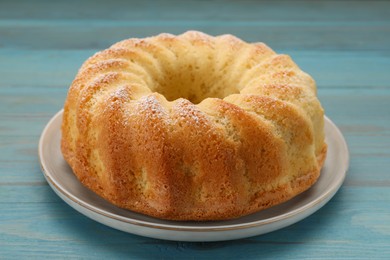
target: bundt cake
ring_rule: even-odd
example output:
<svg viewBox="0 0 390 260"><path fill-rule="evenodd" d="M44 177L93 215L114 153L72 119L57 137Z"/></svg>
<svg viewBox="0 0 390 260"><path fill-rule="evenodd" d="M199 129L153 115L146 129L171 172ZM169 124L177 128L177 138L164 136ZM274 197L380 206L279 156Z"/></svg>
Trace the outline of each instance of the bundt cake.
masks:
<svg viewBox="0 0 390 260"><path fill-rule="evenodd" d="M124 40L91 57L83 64L71 86L64 107L62 130L62 153L77 177L85 186L115 205L137 212L163 219L204 221L237 218L283 202L308 189L317 179L326 156L327 147L324 141L324 112L317 98L315 82L309 75L301 71L289 56L277 54L263 43L247 43L231 35L211 36L200 32L190 31L180 35L162 34L154 37Z"/></svg>

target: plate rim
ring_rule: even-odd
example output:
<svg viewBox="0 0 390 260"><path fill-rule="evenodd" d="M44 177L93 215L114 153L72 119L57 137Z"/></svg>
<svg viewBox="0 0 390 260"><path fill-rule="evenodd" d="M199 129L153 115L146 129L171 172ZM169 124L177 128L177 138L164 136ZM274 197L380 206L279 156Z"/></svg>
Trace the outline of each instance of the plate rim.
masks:
<svg viewBox="0 0 390 260"><path fill-rule="evenodd" d="M324 116L325 125L329 124L333 131L335 131L341 141L341 147L345 150L343 154L345 157L345 164L343 165L345 169L341 170L342 176L338 178L336 183L314 200L296 209L270 218L257 220L249 222L235 224L216 226L180 226L180 223L176 226L170 224L156 223L124 217L111 212L107 212L103 209L100 209L86 202L72 194L64 188L50 174L45 162L43 153L44 147L44 142L47 137L49 131L55 122L63 113L63 109L62 109L53 115L44 128L39 140L38 149L39 160L41 169L46 180L61 199L68 203L68 202L57 193L60 193L73 202L95 214L101 215L112 220L128 224L155 229L175 231L198 232L202 232L229 231L246 229L264 226L280 222L282 223L287 220L298 216L308 211L317 205L328 201L334 196L341 186L345 179L350 163L350 156L348 146L345 139L340 130L327 116ZM89 216L70 205L72 207L84 215ZM308 216L305 216L292 223L295 223ZM310 213L309 215L318 210L319 208ZM106 225L108 224L99 221L97 221Z"/></svg>

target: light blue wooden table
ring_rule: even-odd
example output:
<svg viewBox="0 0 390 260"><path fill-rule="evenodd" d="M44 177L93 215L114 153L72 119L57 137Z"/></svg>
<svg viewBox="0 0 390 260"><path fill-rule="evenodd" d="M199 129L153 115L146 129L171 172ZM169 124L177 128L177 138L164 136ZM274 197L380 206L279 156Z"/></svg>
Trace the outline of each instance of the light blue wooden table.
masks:
<svg viewBox="0 0 390 260"><path fill-rule="evenodd" d="M104 259L127 258L196 258L327 259L331 258L390 259L390 2L382 1L296 1L154 1L71 1L55 3L51 1L11 1L0 1L0 258L100 258ZM96 51L104 48L121 39L154 35L161 32L180 33L189 29L200 30L214 35L226 33L234 34L248 41L263 41L279 52L290 54L297 63L317 80L319 96L328 116L340 127L348 142L351 156L350 170L342 188L328 204L307 219L281 230L264 235L235 241L207 243L190 243L163 241L133 235L112 229L89 219L71 208L55 195L44 179L37 156L38 139L45 124L62 107L69 85L82 62Z"/></svg>

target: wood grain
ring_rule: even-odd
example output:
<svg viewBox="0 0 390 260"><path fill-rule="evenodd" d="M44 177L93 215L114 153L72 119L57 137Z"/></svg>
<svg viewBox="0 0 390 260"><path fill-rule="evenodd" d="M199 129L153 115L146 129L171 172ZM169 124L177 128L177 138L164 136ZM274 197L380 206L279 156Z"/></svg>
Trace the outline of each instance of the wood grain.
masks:
<svg viewBox="0 0 390 260"><path fill-rule="evenodd" d="M327 88L346 88L350 87L355 88L390 88L388 72L390 67L390 52L376 51L327 51L309 50L305 51L290 49L279 49L278 52L290 55L299 66L305 71L309 73L315 78L320 89ZM13 88L0 89L2 93L9 91L14 91L15 87L23 87L23 92L27 91L31 93L37 88L45 87L47 91L56 91L52 88L60 88L62 92L66 92L78 69L87 58L99 50L98 49L78 50L19 50L0 49L0 71L2 71L0 84ZM101 47L104 49L110 45Z"/></svg>
<svg viewBox="0 0 390 260"><path fill-rule="evenodd" d="M226 258L263 259L389 259L390 253L390 1L228 1L218 0L210 1L192 0L184 2L179 0L159 1L80 1L60 2L41 0L32 2L7 0L0 3L0 259L60 258L89 259L155 258L170 259ZM348 142L351 158L349 171L345 183L333 199L319 211L299 223L269 234L235 241L208 243L188 243L156 240L128 234L109 228L87 218L66 205L48 186L41 171L37 151L39 136L46 123L62 107L69 86L82 62L92 54L123 38L148 36L163 32L179 33L189 29L197 29L213 34L232 33L248 41L264 41L278 52L290 54L301 68L311 74L317 81L319 96L328 116L340 127Z"/></svg>

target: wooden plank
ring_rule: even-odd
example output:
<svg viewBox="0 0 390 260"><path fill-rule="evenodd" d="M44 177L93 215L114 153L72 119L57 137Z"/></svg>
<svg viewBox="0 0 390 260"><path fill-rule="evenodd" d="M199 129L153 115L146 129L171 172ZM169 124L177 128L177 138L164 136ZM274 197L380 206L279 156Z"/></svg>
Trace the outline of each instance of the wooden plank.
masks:
<svg viewBox="0 0 390 260"><path fill-rule="evenodd" d="M345 182L345 186L364 187L390 187L390 182L388 179L388 170L390 167L390 153L388 148L390 147L390 134L383 135L379 134L375 137L370 136L376 132L367 133L367 135L357 134L353 134L347 131L343 131L349 146L351 159L349 173ZM0 161L0 172L3 173L0 177L0 186L6 186L11 183L15 186L38 185L42 185L44 181L37 154L38 136L28 137L9 137L2 137L12 142L6 143L0 142L0 154L5 154ZM23 146L13 141L18 139L25 140L33 140ZM6 187L1 188L6 190Z"/></svg>
<svg viewBox="0 0 390 260"><path fill-rule="evenodd" d="M2 156L0 162L13 162L36 163L37 155L38 143L37 136L31 135L29 136L7 136L0 139L0 153Z"/></svg>
<svg viewBox="0 0 390 260"><path fill-rule="evenodd" d="M388 125L387 119L390 117L390 107L388 106L390 98L390 88L380 88L374 89L367 86L366 88L341 88L336 89L319 86L318 91L318 96L328 115L337 120L341 120L354 121L364 118L368 120L377 120L379 125ZM62 89L25 87L26 88L0 88L0 111L3 111L0 115L4 120L11 120L15 119L16 122L32 115L38 119L41 118L48 119L52 114L61 109L65 100L67 92L67 87ZM359 118L354 117L359 109L360 106L364 106L364 110L358 112ZM26 109L19 109L21 105L26 106ZM19 129L22 131L30 132L28 130ZM29 119L34 121L34 118Z"/></svg>
<svg viewBox="0 0 390 260"><path fill-rule="evenodd" d="M221 22L217 23L205 21L193 22L158 22L123 22L119 21L110 23L94 21L59 21L51 22L44 21L27 21L21 22L0 22L0 46L8 48L37 49L102 49L120 40L132 37L145 37L154 35L164 32L178 34L188 30L199 30L213 35L217 35L229 33L237 36L247 41L262 41L267 43L275 49L318 50L390 50L390 38L382 35L390 35L390 22L382 22L373 25L364 23L358 24L320 24L315 26L307 23L301 24L287 24L273 23L268 24L258 23L249 23L242 24Z"/></svg>
<svg viewBox="0 0 390 260"><path fill-rule="evenodd" d="M58 109L53 109L53 111L47 111L47 113L40 115L36 115L32 116L27 114L23 115L16 115L16 114L9 116L4 115L0 115L0 138L4 140L5 139L11 136L20 138L24 136L32 136L38 138L46 125L52 116L62 108L62 106L58 104Z"/></svg>
<svg viewBox="0 0 390 260"><path fill-rule="evenodd" d="M184 4L179 1L157 2L131 2L121 4L130 8L118 8L107 12L105 2L100 1L94 4L94 8L85 2L78 2L71 5L46 1L40 1L34 4L33 8L23 8L29 2L17 2L8 1L2 3L3 7L0 12L0 44L7 47L16 48L39 48L63 49L72 48L103 48L119 40L130 37L143 37L157 34L161 32L179 33L189 29L197 29L213 34L232 33L249 41L265 41L275 48L312 49L371 49L383 49L388 50L389 38L382 35L389 35L390 2L374 1L368 6L363 2L310 2L306 1L296 2L268 2L264 4L258 1L232 2L215 1L211 2L199 1L188 1ZM24 37L30 39L25 42ZM75 7L78 11L74 12Z"/></svg>
<svg viewBox="0 0 390 260"><path fill-rule="evenodd" d="M388 21L390 14L390 3L385 1L370 1L369 5L363 1L258 1L254 0L234 1L215 0L211 1L182 1L178 0L160 1L117 1L109 8L106 1L102 0L94 1L93 6L87 1L80 1L60 2L44 0L35 1L33 6L28 0L18 1L9 0L1 2L0 19L37 20L44 18L48 20L72 20L76 19L89 20L101 19L107 21L113 20L130 21L149 21L156 24L162 21L191 21L196 20L219 21L231 21L238 23L245 21L259 21L263 22L274 21L286 21L290 22L299 21L310 23L321 21L329 21L334 22L351 21L356 22L365 21L369 22L376 21ZM122 8L114 8L119 5Z"/></svg>
<svg viewBox="0 0 390 260"><path fill-rule="evenodd" d="M24 50L0 49L0 98L8 92L17 91L21 93L27 92L33 94L33 92L39 93L41 91L55 91L51 88L59 88L63 91L66 92L82 63L90 56L97 52L97 49L79 50ZM317 82L319 88L347 88L351 87L368 88L390 88L389 76L388 71L390 71L390 52L372 51L359 52L355 51L297 51L289 49L279 49L278 52L289 54L302 69L312 75ZM52 102L52 99L47 99L48 103ZM22 88L19 90L14 90L14 88Z"/></svg>
<svg viewBox="0 0 390 260"><path fill-rule="evenodd" d="M47 203L60 202L61 200L51 189L46 181L42 180L43 181L25 182L21 182L16 184L12 182L0 182L0 193L1 197L0 201L0 205L3 203Z"/></svg>
<svg viewBox="0 0 390 260"><path fill-rule="evenodd" d="M389 104L390 96L390 91L386 89L362 89L320 89L319 95L328 116L339 126L346 138L349 145L351 156L350 173L347 178L346 185L351 186L389 186L388 173L390 166L390 124L390 108ZM61 91L47 92L41 91L33 95L34 88L26 88L20 95L17 89L8 89L0 99L0 111L4 111L8 107L12 107L8 112L0 114L0 152L2 156L0 160L0 172L6 173L0 179L0 183L21 183L22 187L27 182L39 183L43 181L36 152L39 137L43 128L53 114L60 110L65 94ZM23 100L27 97L31 97L35 102L31 105ZM18 109L18 104L23 104L22 109ZM52 104L46 101L51 98ZM18 98L24 102L17 102Z"/></svg>
<svg viewBox="0 0 390 260"><path fill-rule="evenodd" d="M343 131L349 146L351 158L349 173L345 182L346 186L379 187L389 187L390 183L388 179L388 170L390 167L390 155L389 151L390 143L390 138L389 134L384 135L379 133L377 137L373 137L372 134L376 134L375 131L364 135L360 134L354 134L347 131ZM31 137L2 137L12 142L8 143L0 142L0 153L5 154L0 161L0 172L3 173L0 177L0 185L6 186L6 184L11 184L25 186L28 184L35 185L41 185L44 181L37 156L38 136ZM25 139L32 140L27 144L23 146L13 141L21 139L23 143Z"/></svg>
<svg viewBox="0 0 390 260"><path fill-rule="evenodd" d="M42 118L42 117L47 118L47 116L62 108L66 98L68 90L68 87L65 86L61 88L54 88L49 86L45 87L32 87L19 87L18 88L12 87L4 88L0 87L0 117L11 117L8 119L12 120L15 115L16 118L25 117L32 117L31 120Z"/></svg>
<svg viewBox="0 0 390 260"><path fill-rule="evenodd" d="M69 257L85 258L94 257L104 258L111 257L131 256L159 258L184 257L190 255L196 259L207 256L256 257L260 255L266 259L278 258L288 254L288 259L349 258L359 255L363 258L373 258L377 259L390 254L390 249L386 241L390 233L389 227L384 224L389 220L390 214L389 208L379 206L389 203L389 197L379 195L389 195L389 189L348 189L344 188L322 209L308 218L287 228L261 236L235 241L208 243L187 243L155 240L124 233L104 226L81 215L63 203L8 203L2 204L2 213L0 217L0 246L3 256L16 255L20 257L25 256L36 258L41 257L57 257L65 254ZM370 216L369 212L375 212L375 223ZM38 248L35 241L40 241Z"/></svg>
<svg viewBox="0 0 390 260"><path fill-rule="evenodd" d="M0 177L0 188L1 192L5 192L6 186L10 185L19 186L46 185L44 177L40 167L40 164L38 159L38 155L35 155L36 160L26 161L16 161L18 160L10 161L0 161L0 171L2 174Z"/></svg>
<svg viewBox="0 0 390 260"><path fill-rule="evenodd" d="M30 176L32 173L25 173L19 179L12 177L13 172L9 177L2 177L0 180L0 203L50 203L62 201L52 190L44 178L42 173L34 173L35 176ZM354 162L352 165L357 167L352 167L349 172L342 189L351 190L357 193L362 189L377 189L383 191L376 194L372 194L361 200L362 202L366 201L366 202L374 199L378 201L378 203L382 200L390 201L390 182L387 177L388 172L385 171L390 165L388 161L389 157L387 159L387 163L383 159L381 168L375 171L363 172L359 164ZM362 160L367 163L373 161L372 158L368 160ZM345 200L351 201L350 197Z"/></svg>
<svg viewBox="0 0 390 260"><path fill-rule="evenodd" d="M350 89L349 88L336 90L330 89L319 89L319 97L325 109L327 115L339 125L347 130L362 132L366 131L381 134L388 134L390 114L390 105L389 107L390 93L388 89ZM43 106L37 105L33 108L26 104L27 108L31 108L29 113L26 109L24 113L14 104L22 103L29 94L18 94L18 97L12 97L4 94L0 96L1 109L7 112L0 114L0 136L35 136L39 135L46 123L55 113L61 109L66 95L62 90L57 97L50 93L42 93L40 97L35 99L36 104L41 104ZM51 104L46 102L48 98L56 101ZM21 102L15 101L15 99L23 100ZM23 126L29 124L29 129ZM11 107L11 109L6 110L7 107ZM364 107L364 110L359 108Z"/></svg>
<svg viewBox="0 0 390 260"><path fill-rule="evenodd" d="M28 1L3 0L0 4L0 259L58 258L95 259L193 258L298 259L387 259L390 254L389 240L390 236L390 182L388 176L390 165L390 1L257 1L253 0L233 1L215 0L211 1L191 0L185 2L177 0L157 1L119 1L108 3L104 0L55 2L46 0ZM266 235L235 241L208 243L188 243L154 240L125 233L107 227L85 217L66 205L48 186L40 169L37 153L38 139L43 128L52 115L61 109L69 85L82 62L96 51L124 38L149 36L162 32L180 33L189 29L197 29L211 34L232 33L248 41L264 41L277 51L290 54L299 65L317 80L319 96L328 116L339 126L347 140L351 155L350 169L344 184L334 198L319 211L299 223Z"/></svg>

